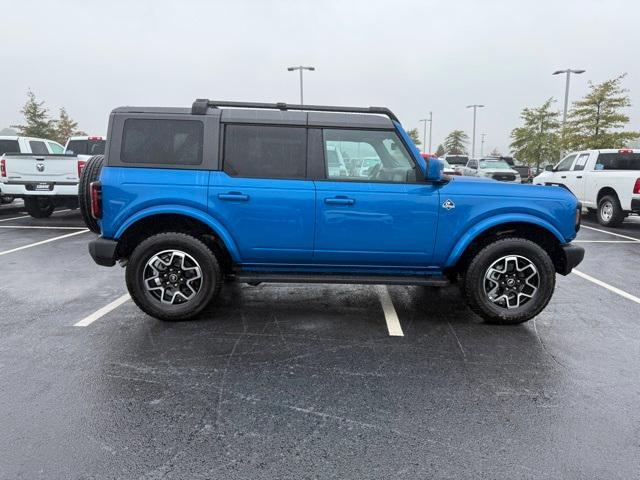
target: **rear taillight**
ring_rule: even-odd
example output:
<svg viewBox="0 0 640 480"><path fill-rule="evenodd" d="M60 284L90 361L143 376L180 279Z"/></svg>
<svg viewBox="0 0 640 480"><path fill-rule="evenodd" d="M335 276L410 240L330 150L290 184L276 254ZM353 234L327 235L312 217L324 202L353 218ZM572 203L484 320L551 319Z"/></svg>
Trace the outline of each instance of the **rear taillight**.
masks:
<svg viewBox="0 0 640 480"><path fill-rule="evenodd" d="M102 218L102 198L101 183L97 181L90 184L91 210L91 214L93 218L98 219Z"/></svg>
<svg viewBox="0 0 640 480"><path fill-rule="evenodd" d="M0 176L3 177L7 177L6 162L6 160L5 159L1 159L0 162Z"/></svg>
<svg viewBox="0 0 640 480"><path fill-rule="evenodd" d="M80 178L81 175L84 168L86 164L86 162L81 160L78 160L77 165L78 177Z"/></svg>
<svg viewBox="0 0 640 480"><path fill-rule="evenodd" d="M640 178L637 178L635 182L634 188L633 189L633 193L636 194L640 194Z"/></svg>
<svg viewBox="0 0 640 480"><path fill-rule="evenodd" d="M102 137L100 136L89 136L88 139L90 141L101 141L102 139Z"/></svg>

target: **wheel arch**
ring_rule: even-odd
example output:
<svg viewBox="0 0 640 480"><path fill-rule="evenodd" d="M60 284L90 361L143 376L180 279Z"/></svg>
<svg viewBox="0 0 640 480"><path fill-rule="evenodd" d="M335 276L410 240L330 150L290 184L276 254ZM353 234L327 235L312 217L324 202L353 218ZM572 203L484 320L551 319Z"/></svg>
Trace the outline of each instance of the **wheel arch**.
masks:
<svg viewBox="0 0 640 480"><path fill-rule="evenodd" d="M500 238L511 236L525 238L538 244L549 254L557 270L562 266L563 258L560 246L566 242L559 230L547 221L531 215L515 215L492 217L475 225L460 238L452 250L445 264L445 269L449 271L460 272L464 271L474 254L488 244Z"/></svg>
<svg viewBox="0 0 640 480"><path fill-rule="evenodd" d="M596 205L599 205L600 202L603 197L607 195L613 195L619 202L619 198L618 195L616 191L613 187L608 186L604 186L599 189L596 199Z"/></svg>
<svg viewBox="0 0 640 480"><path fill-rule="evenodd" d="M239 253L234 241L224 226L214 219L197 210L187 208L180 206L169 208L163 206L163 208L152 208L141 211L130 217L117 231L114 237L118 242L117 254L119 258L127 258L138 243L149 236L167 231L180 232L200 237L215 253L220 255L225 271L233 263L239 263L240 259Z"/></svg>

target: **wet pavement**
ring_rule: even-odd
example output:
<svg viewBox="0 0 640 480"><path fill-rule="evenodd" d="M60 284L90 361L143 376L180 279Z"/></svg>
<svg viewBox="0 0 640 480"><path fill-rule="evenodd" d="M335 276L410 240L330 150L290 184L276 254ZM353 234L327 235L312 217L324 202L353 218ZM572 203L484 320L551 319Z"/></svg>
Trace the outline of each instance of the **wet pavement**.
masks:
<svg viewBox="0 0 640 480"><path fill-rule="evenodd" d="M516 328L485 325L462 302L457 288L391 287L387 290L404 336L390 336L378 286L326 285L225 285L220 299L193 322L163 323L144 315L129 300L83 328L74 325L125 294L124 269L98 267L90 258L85 247L93 234L84 231L78 211L56 212L50 219L36 220L22 215L20 206L2 206L0 216L0 478L284 479L495 478L640 478L640 304L578 274L558 278L557 290L549 306L534 320ZM639 298L640 218L631 218L621 229L605 229L587 219L578 237L587 252L580 273Z"/></svg>

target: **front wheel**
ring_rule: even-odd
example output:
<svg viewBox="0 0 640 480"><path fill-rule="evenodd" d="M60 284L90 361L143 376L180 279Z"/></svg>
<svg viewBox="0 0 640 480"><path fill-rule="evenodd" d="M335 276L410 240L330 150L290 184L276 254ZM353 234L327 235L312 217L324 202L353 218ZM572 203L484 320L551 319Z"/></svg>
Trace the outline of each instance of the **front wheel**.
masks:
<svg viewBox="0 0 640 480"><path fill-rule="evenodd" d="M24 199L24 201L26 210L29 215L34 218L46 218L51 216L55 208L54 202L46 198L38 198L28 197Z"/></svg>
<svg viewBox="0 0 640 480"><path fill-rule="evenodd" d="M219 264L213 252L201 241L187 234L170 232L158 234L148 238L137 246L130 257L126 270L126 282L130 295L141 310L157 319L170 321L187 320L199 314L220 290L222 279Z"/></svg>
<svg viewBox="0 0 640 480"><path fill-rule="evenodd" d="M489 323L502 324L518 324L529 320L539 314L546 306L550 300L555 286L555 269L552 261L547 252L534 242L521 238L505 238L489 244L479 252L471 262L464 276L463 290L469 307Z"/></svg>

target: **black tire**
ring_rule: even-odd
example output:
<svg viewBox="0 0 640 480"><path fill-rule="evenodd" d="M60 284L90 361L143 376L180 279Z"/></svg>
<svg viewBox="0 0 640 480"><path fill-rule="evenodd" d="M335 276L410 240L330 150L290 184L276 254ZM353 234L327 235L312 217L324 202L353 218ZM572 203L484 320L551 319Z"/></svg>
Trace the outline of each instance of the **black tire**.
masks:
<svg viewBox="0 0 640 480"><path fill-rule="evenodd" d="M223 280L218 260L212 251L201 241L189 235L182 233L167 232L155 235L146 239L137 246L130 257L126 270L126 282L128 290L132 298L139 308L149 315L158 319L168 321L176 321L187 320L199 314L219 293ZM145 272L150 273L147 263L156 255L167 250L175 250L188 254L199 266L202 277L196 293L190 298L182 303L172 304L162 303L157 292L150 292L145 286ZM165 296L164 290L161 296ZM166 271L167 275L172 272Z"/></svg>
<svg viewBox="0 0 640 480"><path fill-rule="evenodd" d="M498 240L488 245L478 252L471 262L464 276L462 291L470 308L487 322L496 324L511 325L525 322L536 316L546 307L552 296L555 286L555 269L552 261L547 252L534 242L521 238L511 237ZM485 275L490 267L504 257L513 255L532 263L538 273L537 278L538 287L531 299L523 299L522 305L509 308L497 304L490 300L486 290L487 281ZM531 290L522 290L522 293L531 293ZM527 270L525 276L534 270Z"/></svg>
<svg viewBox="0 0 640 480"><path fill-rule="evenodd" d="M606 195L598 202L597 216L597 220L600 225L613 228L620 226L626 217L625 213L622 209L617 196L613 195Z"/></svg>
<svg viewBox="0 0 640 480"><path fill-rule="evenodd" d="M85 165L79 180L78 197L78 203L82 217L88 229L95 233L100 233L100 228L96 219L91 214L91 207L90 184L98 179L103 165L104 159L104 155L97 155L90 158Z"/></svg>
<svg viewBox="0 0 640 480"><path fill-rule="evenodd" d="M54 202L46 198L28 197L23 199L24 201L26 210L29 215L34 218L47 218L51 216L55 208Z"/></svg>

